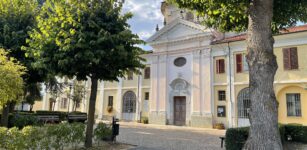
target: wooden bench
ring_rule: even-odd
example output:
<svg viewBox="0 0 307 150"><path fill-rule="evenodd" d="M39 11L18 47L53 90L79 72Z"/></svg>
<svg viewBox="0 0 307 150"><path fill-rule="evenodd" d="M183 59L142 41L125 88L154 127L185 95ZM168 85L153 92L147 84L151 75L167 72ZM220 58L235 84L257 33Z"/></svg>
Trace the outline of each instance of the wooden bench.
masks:
<svg viewBox="0 0 307 150"><path fill-rule="evenodd" d="M219 137L221 140L221 148L223 148L225 137Z"/></svg>
<svg viewBox="0 0 307 150"><path fill-rule="evenodd" d="M69 123L76 122L83 122L84 123L87 119L87 114L68 114L67 117L67 119Z"/></svg>
<svg viewBox="0 0 307 150"><path fill-rule="evenodd" d="M44 123L44 124L49 123L59 123L60 121L60 119L58 115L37 115L38 120Z"/></svg>

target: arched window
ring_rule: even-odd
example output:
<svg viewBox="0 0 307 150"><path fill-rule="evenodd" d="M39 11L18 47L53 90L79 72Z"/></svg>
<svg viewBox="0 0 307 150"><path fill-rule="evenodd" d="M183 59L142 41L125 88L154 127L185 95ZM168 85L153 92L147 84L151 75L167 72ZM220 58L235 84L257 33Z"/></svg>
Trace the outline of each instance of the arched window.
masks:
<svg viewBox="0 0 307 150"><path fill-rule="evenodd" d="M136 96L134 92L130 91L129 91L125 93L123 97L123 113L135 113L136 111Z"/></svg>
<svg viewBox="0 0 307 150"><path fill-rule="evenodd" d="M251 105L249 93L249 88L246 88L244 89L239 92L237 100L238 100L238 118L249 118L250 105Z"/></svg>

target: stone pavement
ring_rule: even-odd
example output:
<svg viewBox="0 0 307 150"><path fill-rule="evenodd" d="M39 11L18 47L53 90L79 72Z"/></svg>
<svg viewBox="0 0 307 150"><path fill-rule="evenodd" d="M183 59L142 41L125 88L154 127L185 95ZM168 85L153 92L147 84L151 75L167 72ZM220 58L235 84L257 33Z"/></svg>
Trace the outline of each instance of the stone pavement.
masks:
<svg viewBox="0 0 307 150"><path fill-rule="evenodd" d="M117 138L117 141L123 143L134 145L138 146L130 150L223 150L220 147L220 141L219 137L225 135L225 131L223 130L208 129L187 127L170 126L160 125L153 125L149 124L145 125L144 124L134 123L120 122L120 134Z"/></svg>

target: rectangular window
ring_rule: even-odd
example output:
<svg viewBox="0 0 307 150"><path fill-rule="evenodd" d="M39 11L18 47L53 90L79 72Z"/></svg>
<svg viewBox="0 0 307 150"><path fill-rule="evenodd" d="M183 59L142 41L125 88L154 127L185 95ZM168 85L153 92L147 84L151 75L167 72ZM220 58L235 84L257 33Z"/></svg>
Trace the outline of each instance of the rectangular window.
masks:
<svg viewBox="0 0 307 150"><path fill-rule="evenodd" d="M243 70L242 55L243 54L236 54L236 71L237 73L241 73Z"/></svg>
<svg viewBox="0 0 307 150"><path fill-rule="evenodd" d="M62 98L61 104L61 108L67 108L67 98Z"/></svg>
<svg viewBox="0 0 307 150"><path fill-rule="evenodd" d="M226 99L226 92L224 91L218 91L218 100L221 101L225 101Z"/></svg>
<svg viewBox="0 0 307 150"><path fill-rule="evenodd" d="M149 100L149 92L145 92L145 100Z"/></svg>
<svg viewBox="0 0 307 150"><path fill-rule="evenodd" d="M295 47L291 48L284 48L283 50L283 54L284 68L285 70L289 70L298 69L299 65L298 64L298 59L297 48Z"/></svg>
<svg viewBox="0 0 307 150"><path fill-rule="evenodd" d="M217 106L217 116L220 117L226 117L226 107L224 106Z"/></svg>
<svg viewBox="0 0 307 150"><path fill-rule="evenodd" d="M113 96L109 96L108 99L108 106L114 107L113 106Z"/></svg>
<svg viewBox="0 0 307 150"><path fill-rule="evenodd" d="M225 63L224 59L219 59L217 60L216 61L216 73L219 74L225 73Z"/></svg>
<svg viewBox="0 0 307 150"><path fill-rule="evenodd" d="M301 115L301 105L300 94L286 94L287 108L287 115L289 116L293 116L300 117Z"/></svg>
<svg viewBox="0 0 307 150"><path fill-rule="evenodd" d="M144 70L144 79L150 79L150 67L146 67Z"/></svg>
<svg viewBox="0 0 307 150"><path fill-rule="evenodd" d="M127 74L127 79L129 80L133 80L133 72L131 71L130 70Z"/></svg>

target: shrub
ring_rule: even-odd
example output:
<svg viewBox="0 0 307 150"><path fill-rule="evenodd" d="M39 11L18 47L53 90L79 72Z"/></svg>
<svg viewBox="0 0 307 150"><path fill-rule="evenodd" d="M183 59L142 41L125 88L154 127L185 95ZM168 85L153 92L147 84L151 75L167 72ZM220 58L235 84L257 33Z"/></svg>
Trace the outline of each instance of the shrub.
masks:
<svg viewBox="0 0 307 150"><path fill-rule="evenodd" d="M110 127L111 126L104 123L99 123L95 129L94 132L95 139L99 141L102 140L109 140L109 139L112 135L112 128Z"/></svg>
<svg viewBox="0 0 307 150"><path fill-rule="evenodd" d="M227 129L226 133L226 137L225 141L226 147L227 150L241 150L243 147L248 137L249 132L249 128L247 127L243 127L245 128L231 128Z"/></svg>
<svg viewBox="0 0 307 150"><path fill-rule="evenodd" d="M142 123L147 124L148 124L148 117L142 117L141 120Z"/></svg>
<svg viewBox="0 0 307 150"><path fill-rule="evenodd" d="M225 129L225 127L223 123L217 123L213 125L213 128L216 129Z"/></svg>
<svg viewBox="0 0 307 150"><path fill-rule="evenodd" d="M62 149L71 145L74 145L75 149L78 144L84 140L85 134L85 125L81 123L75 123L71 124L65 123L55 125L48 125L41 127L37 127L27 126L20 130L16 127L9 129L0 127L0 149L2 148L10 150L29 149Z"/></svg>
<svg viewBox="0 0 307 150"><path fill-rule="evenodd" d="M285 125L281 124L277 125L279 126L279 130L282 144L283 143L285 143L286 139L286 134L285 136L286 132L285 129Z"/></svg>
<svg viewBox="0 0 307 150"><path fill-rule="evenodd" d="M307 126L303 126L298 124L288 124L284 126L285 128L285 137L287 138L289 135L292 139L291 140L296 142L307 143Z"/></svg>
<svg viewBox="0 0 307 150"><path fill-rule="evenodd" d="M70 129L71 129L70 136L70 142L74 145L75 149L79 143L85 140L85 124L81 123L73 123L69 125L71 126Z"/></svg>
<svg viewBox="0 0 307 150"><path fill-rule="evenodd" d="M289 139L286 138L289 136L291 137L293 142L296 142L307 143L307 126L303 126L298 124L291 124L285 125L279 124L279 130L282 143ZM249 129L249 127L244 127L246 128L231 128L226 131L226 137L225 141L226 147L227 150L238 150L242 149L248 137Z"/></svg>
<svg viewBox="0 0 307 150"><path fill-rule="evenodd" d="M20 129L21 129L26 126L33 125L31 126L36 126L40 125L39 122L38 118L33 114L22 115L18 113L10 115L9 120L9 127L16 127Z"/></svg>

